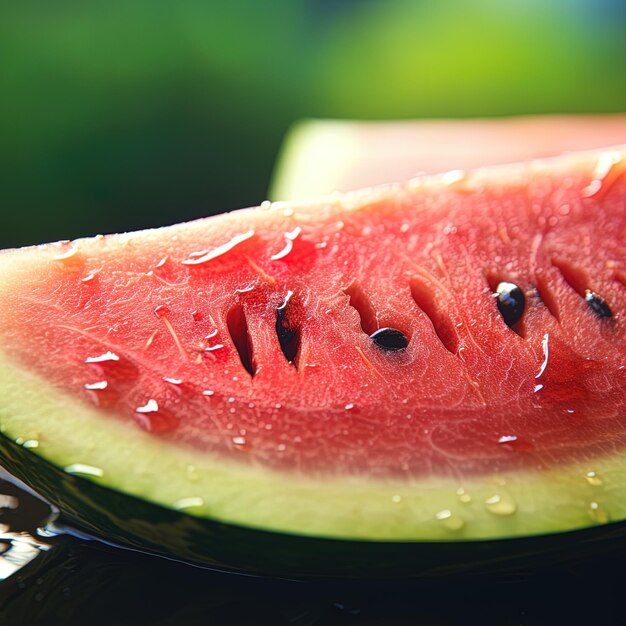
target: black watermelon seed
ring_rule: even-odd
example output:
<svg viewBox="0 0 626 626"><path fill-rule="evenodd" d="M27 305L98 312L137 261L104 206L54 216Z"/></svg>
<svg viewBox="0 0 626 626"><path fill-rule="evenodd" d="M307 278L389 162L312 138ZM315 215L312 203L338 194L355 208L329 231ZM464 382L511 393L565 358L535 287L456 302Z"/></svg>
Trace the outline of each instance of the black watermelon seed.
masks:
<svg viewBox="0 0 626 626"><path fill-rule="evenodd" d="M525 295L522 289L514 283L508 282L500 282L497 286L495 295L498 309L502 316L506 324L510 327L514 325L521 320L524 312L526 299Z"/></svg>
<svg viewBox="0 0 626 626"><path fill-rule="evenodd" d="M378 330L371 334L370 337L376 346L382 349L390 351L396 351L405 349L407 347L408 343L407 337L400 331L396 329L386 327Z"/></svg>
<svg viewBox="0 0 626 626"><path fill-rule="evenodd" d="M281 349L286 359L292 364L295 360L299 347L299 334L297 329L289 326L286 316L287 307L292 294L291 290L287 295L282 305L276 309L276 331Z"/></svg>
<svg viewBox="0 0 626 626"><path fill-rule="evenodd" d="M587 289L585 292L585 300L591 309L598 317L603 318L608 317L612 317L612 312L610 308L604 299L591 290Z"/></svg>

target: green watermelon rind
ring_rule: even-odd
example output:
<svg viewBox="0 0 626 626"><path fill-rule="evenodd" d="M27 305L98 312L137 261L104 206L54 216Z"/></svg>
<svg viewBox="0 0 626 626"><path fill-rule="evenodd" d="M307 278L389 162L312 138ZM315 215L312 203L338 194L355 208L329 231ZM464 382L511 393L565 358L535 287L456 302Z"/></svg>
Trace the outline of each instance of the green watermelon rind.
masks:
<svg viewBox="0 0 626 626"><path fill-rule="evenodd" d="M19 478L36 487L39 493L62 509L64 522L83 533L123 548L142 551L216 570L301 580L321 577L348 578L433 578L525 570L555 562L562 563L609 551L626 540L626 524L609 524L566 533L509 539L448 542L365 541L310 537L227 524L178 512L69 474L0 435L0 457Z"/></svg>
<svg viewBox="0 0 626 626"><path fill-rule="evenodd" d="M3 404L0 410L0 460L9 470L63 510L68 517L92 533L113 542L224 569L295 576L320 572L415 572L489 558L499 559L518 552L536 552L533 536L557 534L596 526L593 538L621 531L622 525L609 523L626 519L626 502L620 494L626 481L626 469L619 455L596 458L594 462L533 472L468 477L464 480L431 476L410 481L400 479L374 480L351 476L305 476L262 468L170 444L56 390L35 374L26 371L4 356L0 356L0 386L3 390ZM509 508L493 506L495 495ZM505 548L499 539L511 539ZM545 549L551 539L542 538Z"/></svg>

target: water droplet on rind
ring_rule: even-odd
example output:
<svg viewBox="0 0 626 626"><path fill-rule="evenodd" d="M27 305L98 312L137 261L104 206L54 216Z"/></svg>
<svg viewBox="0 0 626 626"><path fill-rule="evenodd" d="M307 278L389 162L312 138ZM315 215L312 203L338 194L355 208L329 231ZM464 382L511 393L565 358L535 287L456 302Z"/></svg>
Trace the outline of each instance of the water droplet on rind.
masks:
<svg viewBox="0 0 626 626"><path fill-rule="evenodd" d="M506 516L514 514L517 509L517 505L511 496L501 493L497 493L485 500L485 507L489 513L499 516Z"/></svg>
<svg viewBox="0 0 626 626"><path fill-rule="evenodd" d="M443 509L435 514L435 519L443 526L449 530L454 531L459 531L464 527L465 523L463 519L459 516L454 514L448 509Z"/></svg>
<svg viewBox="0 0 626 626"><path fill-rule="evenodd" d="M101 478L105 474L102 468L81 463L75 463L64 467L64 471L70 474Z"/></svg>
<svg viewBox="0 0 626 626"><path fill-rule="evenodd" d="M199 473L197 469L194 465L188 465L186 468L186 476L189 480L193 481L197 481L200 477Z"/></svg>
<svg viewBox="0 0 626 626"><path fill-rule="evenodd" d="M470 503L472 499L470 495L466 492L464 488L461 487L457 489L456 493L459 499L462 503L466 504Z"/></svg>
<svg viewBox="0 0 626 626"><path fill-rule="evenodd" d="M204 500L200 497L188 497L177 500L174 506L176 510L185 510L191 508L195 508L204 506Z"/></svg>
<svg viewBox="0 0 626 626"><path fill-rule="evenodd" d="M592 501L589 505L588 512L589 516L595 523L600 524L605 524L609 522L610 518L607 511L596 501Z"/></svg>
<svg viewBox="0 0 626 626"><path fill-rule="evenodd" d="M593 486L601 486L603 483L602 479L599 477L595 471L589 471L585 474L585 478L588 483Z"/></svg>

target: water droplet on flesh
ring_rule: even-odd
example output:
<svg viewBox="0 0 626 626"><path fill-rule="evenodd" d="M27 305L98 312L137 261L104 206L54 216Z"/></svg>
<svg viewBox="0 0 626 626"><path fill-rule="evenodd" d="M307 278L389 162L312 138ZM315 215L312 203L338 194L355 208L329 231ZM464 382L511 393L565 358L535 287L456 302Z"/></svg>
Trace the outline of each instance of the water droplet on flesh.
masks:
<svg viewBox="0 0 626 626"><path fill-rule="evenodd" d="M91 272L90 272L84 277L80 281L84 283L88 283L90 282L96 277L99 272L100 271L95 270Z"/></svg>
<svg viewBox="0 0 626 626"><path fill-rule="evenodd" d="M67 260L75 256L78 252L78 245L73 245L66 251L57 255L53 256L53 260Z"/></svg>
<svg viewBox="0 0 626 626"><path fill-rule="evenodd" d="M85 384L84 387L87 390L103 390L107 388L108 386L108 382L104 380L100 381L99 381L92 383Z"/></svg>
<svg viewBox="0 0 626 626"><path fill-rule="evenodd" d="M622 156L619 151L608 151L601 154L594 170L593 179L581 192L582 197L586 198L590 198L598 194L602 189L605 183L610 176L612 170L621 160Z"/></svg>
<svg viewBox="0 0 626 626"><path fill-rule="evenodd" d="M444 185L453 186L458 184L462 182L466 177L466 171L459 169L453 170L441 174L441 179Z"/></svg>
<svg viewBox="0 0 626 626"><path fill-rule="evenodd" d="M548 364L549 358L549 333L545 333L542 340L543 360L540 367L539 371L535 377L535 380L539 378L543 375Z"/></svg>
<svg viewBox="0 0 626 626"><path fill-rule="evenodd" d="M241 436L236 436L232 438L232 443L237 446L242 446L246 444L246 440L245 437Z"/></svg>
<svg viewBox="0 0 626 626"><path fill-rule="evenodd" d="M278 252L270 256L270 260L274 261L279 260L284 258L290 254L293 248L293 240L286 240L283 248Z"/></svg>
<svg viewBox="0 0 626 626"><path fill-rule="evenodd" d="M499 443L506 443L513 442L517 440L517 436L511 435L506 435L499 437L498 442Z"/></svg>
<svg viewBox="0 0 626 626"><path fill-rule="evenodd" d="M99 363L106 362L119 361L120 357L116 354L110 351L109 351L97 356L88 357L84 360L86 364Z"/></svg>
<svg viewBox="0 0 626 626"><path fill-rule="evenodd" d="M174 385L180 385L183 383L182 379L172 378L168 377L164 377L163 380L164 381Z"/></svg>
<svg viewBox="0 0 626 626"><path fill-rule="evenodd" d="M202 395L209 397L214 395L215 392L214 391L210 389L207 389L202 391Z"/></svg>
<svg viewBox="0 0 626 626"><path fill-rule="evenodd" d="M155 413L159 411L159 406L157 401L153 399L149 399L146 404L135 409L136 413L145 414Z"/></svg>
<svg viewBox="0 0 626 626"><path fill-rule="evenodd" d="M200 252L191 253L187 260L181 261L185 265L192 266L204 264L228 252L238 245L254 236L255 232L254 230L249 230L244 233L234 236L231 240L224 244L213 249Z"/></svg>

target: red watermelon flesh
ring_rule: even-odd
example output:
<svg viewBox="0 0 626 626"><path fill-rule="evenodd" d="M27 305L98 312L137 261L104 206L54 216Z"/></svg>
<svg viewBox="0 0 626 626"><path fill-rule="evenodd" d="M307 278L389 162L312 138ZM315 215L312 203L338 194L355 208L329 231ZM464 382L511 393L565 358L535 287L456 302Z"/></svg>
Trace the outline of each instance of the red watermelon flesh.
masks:
<svg viewBox="0 0 626 626"><path fill-rule="evenodd" d="M307 203L276 203L162 229L53 244L2 253L3 280L0 325L2 351L14 364L35 372L58 389L100 409L102 420L124 420L175 445L236 459L242 463L307 473L406 477L461 476L520 469L541 470L621 450L626 443L626 156L624 147L521 164L416 179L403 186L388 186ZM499 311L494 292L500 282L514 282L526 295L522 320L509 328ZM390 351L378 347L369 335L384 327L398 329L409 339L406 349Z"/></svg>

